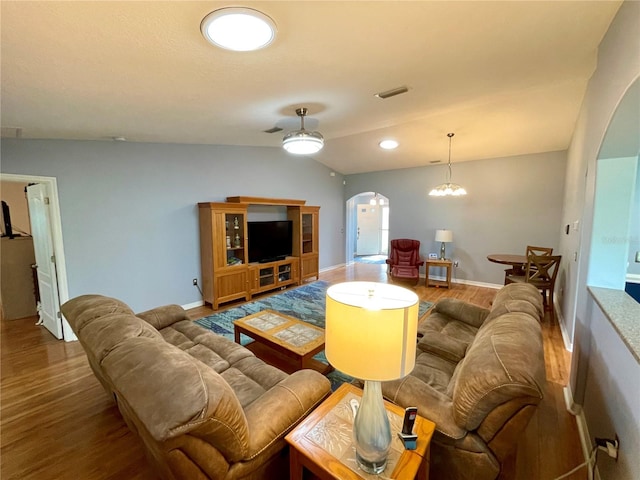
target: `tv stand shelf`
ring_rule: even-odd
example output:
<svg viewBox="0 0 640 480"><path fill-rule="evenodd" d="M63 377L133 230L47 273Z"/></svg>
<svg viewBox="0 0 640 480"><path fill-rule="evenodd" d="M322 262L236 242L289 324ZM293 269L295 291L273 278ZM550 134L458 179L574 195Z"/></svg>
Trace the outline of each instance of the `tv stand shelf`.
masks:
<svg viewBox="0 0 640 480"><path fill-rule="evenodd" d="M251 290L252 295L279 288L285 287L294 284L299 284L298 279L298 271L299 259L296 257L287 257L286 259L272 262L262 263L253 263L249 264L249 274Z"/></svg>
<svg viewBox="0 0 640 480"><path fill-rule="evenodd" d="M226 197L226 202L204 202L198 204L200 229L201 274L203 300L217 310L221 303L242 299L249 301L252 295L291 285L299 285L302 281L312 277L319 277L319 206L306 206L306 200L279 199L243 196ZM285 207L287 217L292 223L292 255L282 260L263 263L249 263L247 215L251 205L264 205Z"/></svg>

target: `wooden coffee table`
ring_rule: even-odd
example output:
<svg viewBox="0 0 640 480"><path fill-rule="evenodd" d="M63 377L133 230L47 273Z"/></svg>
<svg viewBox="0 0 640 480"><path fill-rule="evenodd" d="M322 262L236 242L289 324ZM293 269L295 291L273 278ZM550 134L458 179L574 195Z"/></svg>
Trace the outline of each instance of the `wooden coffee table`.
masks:
<svg viewBox="0 0 640 480"><path fill-rule="evenodd" d="M240 344L240 335L245 334L256 341L245 346L264 360L290 373L296 370L307 368L311 368L324 374L331 371L332 367L316 360L312 357L324 350L325 340L324 329L315 326L279 312L267 309L234 321L234 334L235 342ZM269 351L265 351L265 346Z"/></svg>
<svg viewBox="0 0 640 480"><path fill-rule="evenodd" d="M357 465L352 437L353 415L349 401L353 398L360 400L363 391L353 385L344 383L340 387L285 437L290 446L290 480L297 480L308 477L303 470L308 470L316 477L322 479L358 480L363 479L380 480L381 476L369 474L361 470ZM396 434L401 430L404 413L404 409L385 400L385 407L388 413L391 426L392 442L386 468L382 475L387 478L410 480L429 480L429 447L435 427L434 423L417 415L413 431L418 435L417 448L413 450L406 450Z"/></svg>

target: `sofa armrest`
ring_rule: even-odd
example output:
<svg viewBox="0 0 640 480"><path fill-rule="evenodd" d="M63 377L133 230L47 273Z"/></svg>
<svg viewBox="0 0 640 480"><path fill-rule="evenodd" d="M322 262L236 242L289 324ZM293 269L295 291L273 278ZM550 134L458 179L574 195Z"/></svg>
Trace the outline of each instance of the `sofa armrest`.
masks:
<svg viewBox="0 0 640 480"><path fill-rule="evenodd" d="M434 310L438 312L446 315L454 319L472 326L478 328L483 324L490 312L488 309L453 298L445 298L436 303Z"/></svg>
<svg viewBox="0 0 640 480"><path fill-rule="evenodd" d="M402 379L382 383L383 395L392 402L401 406L417 406L418 414L428 419L436 424L436 430L450 438L455 439L463 438L467 434L466 430L457 425L453 416L454 411L452 399L443 393L438 391L416 377L410 375Z"/></svg>
<svg viewBox="0 0 640 480"><path fill-rule="evenodd" d="M189 319L184 309L178 305L166 305L136 314L136 316L144 320L154 327L159 330L180 321Z"/></svg>
<svg viewBox="0 0 640 480"><path fill-rule="evenodd" d="M469 344L465 342L455 339L455 338L440 332L433 331L422 337L417 344L418 349L435 355L450 361L454 363L458 363L464 357Z"/></svg>
<svg viewBox="0 0 640 480"><path fill-rule="evenodd" d="M249 429L249 436L250 442L247 460L254 458L277 441L282 440L287 433L314 409L331 392L331 385L328 379L314 370L306 369L295 372L266 392L244 409Z"/></svg>

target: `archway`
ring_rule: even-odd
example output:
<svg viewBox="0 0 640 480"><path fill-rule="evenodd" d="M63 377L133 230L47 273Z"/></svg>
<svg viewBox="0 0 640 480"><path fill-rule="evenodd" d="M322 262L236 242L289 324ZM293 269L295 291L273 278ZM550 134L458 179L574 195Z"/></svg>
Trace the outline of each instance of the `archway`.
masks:
<svg viewBox="0 0 640 480"><path fill-rule="evenodd" d="M384 258L388 254L389 238L389 225L390 203L389 198L378 192L369 192L358 193L346 201L346 264L352 264L357 257L363 257L374 256L378 257L370 263L384 263Z"/></svg>

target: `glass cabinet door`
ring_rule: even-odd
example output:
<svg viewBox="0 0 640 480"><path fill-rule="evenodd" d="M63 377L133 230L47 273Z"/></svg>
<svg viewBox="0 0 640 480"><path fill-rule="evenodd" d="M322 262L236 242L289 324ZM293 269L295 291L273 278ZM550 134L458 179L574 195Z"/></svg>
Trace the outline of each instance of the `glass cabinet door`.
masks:
<svg viewBox="0 0 640 480"><path fill-rule="evenodd" d="M244 247L245 242L244 221L244 215L236 213L226 213L225 218L226 246L227 258L227 265L238 265L246 263L246 255Z"/></svg>
<svg viewBox="0 0 640 480"><path fill-rule="evenodd" d="M302 253L311 253L314 251L313 238L314 240L313 229L313 214L304 213L302 216Z"/></svg>

